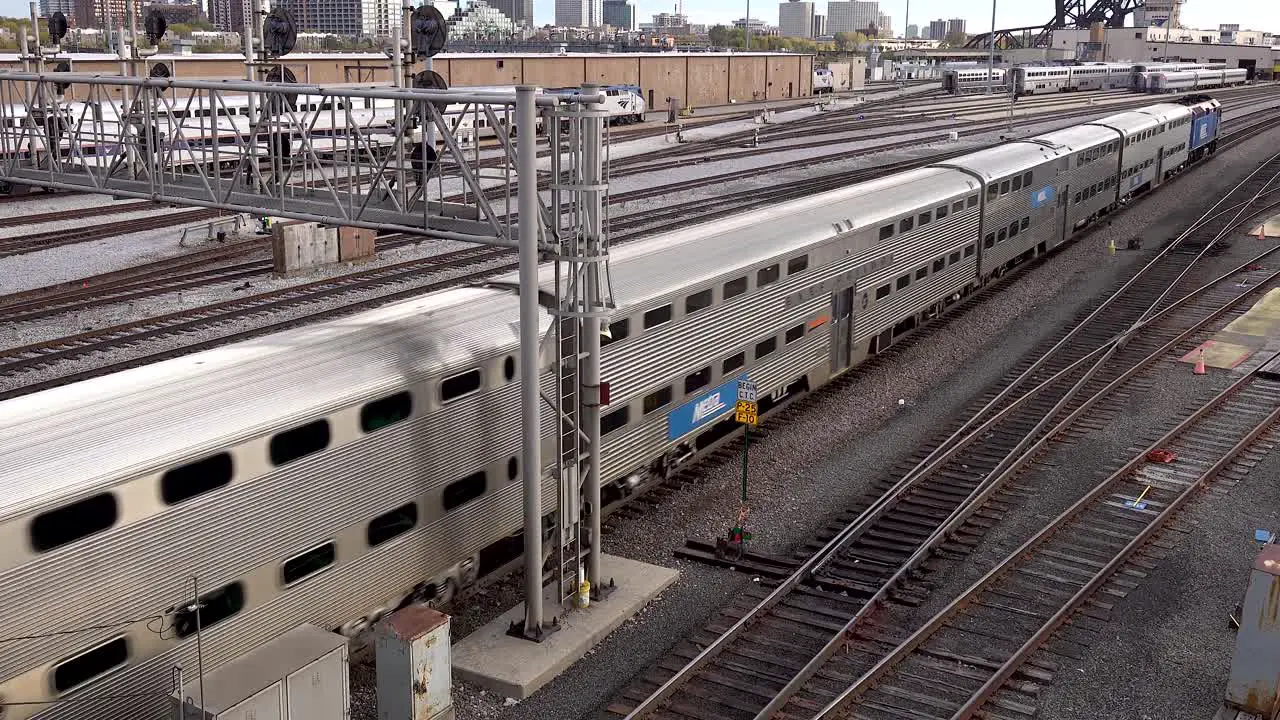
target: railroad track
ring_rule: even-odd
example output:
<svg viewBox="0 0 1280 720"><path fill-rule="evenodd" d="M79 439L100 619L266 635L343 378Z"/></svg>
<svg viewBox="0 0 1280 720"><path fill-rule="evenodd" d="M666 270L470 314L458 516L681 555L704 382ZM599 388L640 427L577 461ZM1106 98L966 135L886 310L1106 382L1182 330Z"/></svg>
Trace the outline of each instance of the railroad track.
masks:
<svg viewBox="0 0 1280 720"><path fill-rule="evenodd" d="M1103 619L1110 605L1095 598L1107 589L1122 597L1135 583L1119 576L1123 571L1141 578L1147 573L1128 564L1159 531L1222 472L1244 475L1250 468L1248 453L1280 419L1280 367L1263 363L1197 409L1159 439L1133 457L901 642L813 714L813 718L860 717L863 709L892 708L891 712L968 719L992 704L1001 715L1018 714L1035 718L1036 708L1025 701L1044 680L1044 669L1034 667L1025 682L1009 683L1065 623L1082 613ZM975 659L961 665L938 661L954 654ZM1280 353L1268 359L1280 362Z"/></svg>
<svg viewBox="0 0 1280 720"><path fill-rule="evenodd" d="M69 208L64 210L37 214L17 215L5 218L0 218L0 228L22 226L84 218L94 218L114 214L160 209L165 206L149 201L115 203L85 208Z"/></svg>
<svg viewBox="0 0 1280 720"><path fill-rule="evenodd" d="M73 360L145 340L222 325L233 320L276 312L342 294L413 281L434 266L434 258L424 258L375 269L177 312L62 338L0 351L0 374L11 375L69 360ZM158 268L89 296L91 288L63 288L61 294L40 296L40 291L31 291L18 303L0 301L0 320L14 322L34 319L61 312L252 276L270 269L266 260L236 264L230 268L197 270L178 276L167 276ZM429 291L423 288L414 288L340 307L173 349L77 372L0 392L0 400L164 359L248 337L269 333L383 304ZM441 270L457 269L461 257L472 267L495 262L493 267L450 280L457 285L513 269L515 265L509 249L479 248L436 256ZM741 202L718 202L708 207L683 207L684 221L690 224L728 215L766 201L758 197L740 193ZM848 173L798 184L783 197L773 196L767 202L796 197L857 180ZM1234 144L1280 123L1280 115L1235 130L1227 144ZM613 219L610 224L616 242L624 242L645 234L626 219ZM933 158L919 161L920 165L937 161Z"/></svg>
<svg viewBox="0 0 1280 720"><path fill-rule="evenodd" d="M918 452L899 476L885 480L841 521L819 533L796 559L753 557L731 560L737 566L781 581L753 606L726 609L705 629L636 681L601 714L606 717L731 718L808 717L842 693L831 688L833 678L858 678L884 656L868 651L842 653L859 633L871 633L869 615L888 601L918 603L928 591L917 582L922 563L936 553L972 547L1005 509L993 496L1058 436L1081 425L1096 426L1116 411L1126 384L1176 346L1280 279L1280 271L1266 273L1243 291L1232 282L1256 263L1277 253L1275 248L1205 285L1198 262L1248 214L1257 213L1256 200L1276 182L1280 161L1278 154L1230 193L1247 199L1204 217L1035 360L1021 365L946 437L935 440L932 450ZM695 543L684 555L714 558L708 547Z"/></svg>
<svg viewBox="0 0 1280 720"><path fill-rule="evenodd" d="M161 229L181 224L211 219L222 214L221 210L201 208L157 216L100 224L88 224L82 227L28 234L0 239L0 257L24 254L107 237Z"/></svg>

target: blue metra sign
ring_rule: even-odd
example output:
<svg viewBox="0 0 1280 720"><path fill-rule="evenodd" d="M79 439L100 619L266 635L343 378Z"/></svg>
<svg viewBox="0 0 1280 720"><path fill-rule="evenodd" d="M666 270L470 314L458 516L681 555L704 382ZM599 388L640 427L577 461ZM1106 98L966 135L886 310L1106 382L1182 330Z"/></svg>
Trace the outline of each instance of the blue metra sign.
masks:
<svg viewBox="0 0 1280 720"><path fill-rule="evenodd" d="M1054 201L1056 196L1054 186L1047 186L1039 190L1035 191L1031 194L1031 205L1033 209L1037 209Z"/></svg>
<svg viewBox="0 0 1280 720"><path fill-rule="evenodd" d="M747 374L743 373L724 382L719 386L699 396L670 412L668 416L668 440L675 440L698 428L718 419L734 409L737 397L737 382L747 379Z"/></svg>

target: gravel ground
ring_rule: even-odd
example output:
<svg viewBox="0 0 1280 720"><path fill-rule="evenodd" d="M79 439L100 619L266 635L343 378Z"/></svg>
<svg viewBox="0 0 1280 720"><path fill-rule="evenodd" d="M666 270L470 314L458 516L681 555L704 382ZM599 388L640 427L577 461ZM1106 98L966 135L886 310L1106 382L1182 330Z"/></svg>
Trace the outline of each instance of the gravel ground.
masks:
<svg viewBox="0 0 1280 720"><path fill-rule="evenodd" d="M1221 155L1099 230L1022 276L1014 285L988 299L980 309L955 318L926 342L907 349L893 368L867 372L840 392L825 397L803 416L754 445L749 494L756 499L751 526L760 551L781 552L804 540L810 531L863 494L871 481L888 471L899 456L934 433L933 420L954 413L1053 330L1072 317L1084 302L1112 284L1124 268L1143 257L1133 252L1107 256L1103 249L1110 238L1120 246L1132 235L1169 236L1178 222L1195 216L1194 199L1209 197L1232 177L1250 170L1271 139L1261 138ZM746 576L675 562L670 554L689 537L706 538L720 531L736 507L737 463L708 467L704 483L689 485L639 517L614 522L616 529L604 539L606 552L681 569L683 577L636 622L611 635L588 656L529 700L513 705L460 684L454 690L457 718L571 718L587 716L707 617L751 580ZM518 596L517 579L509 577L455 615L455 640L510 607ZM353 718L373 718L368 687L354 689L367 700L353 711ZM1034 312L1035 322L1017 322Z"/></svg>

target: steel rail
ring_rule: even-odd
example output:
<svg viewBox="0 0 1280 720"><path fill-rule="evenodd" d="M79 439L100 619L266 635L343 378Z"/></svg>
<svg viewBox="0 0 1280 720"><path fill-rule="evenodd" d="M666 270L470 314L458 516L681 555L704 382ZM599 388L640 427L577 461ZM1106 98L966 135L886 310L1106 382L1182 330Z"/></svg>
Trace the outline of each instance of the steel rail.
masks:
<svg viewBox="0 0 1280 720"><path fill-rule="evenodd" d="M753 719L764 720L783 708L786 704L852 636L856 627L885 600L901 580L953 533L1028 461L1041 451L1052 439L1070 427L1087 411L1161 356L1266 284L1280 279L1279 270L1235 297L1142 359L1098 391L1030 446L1026 446L1079 392L1117 348L1115 340L1072 364L1073 369L1106 349L1105 355L1044 417L959 505L946 519L894 573L864 605ZM1280 248L1273 248L1198 288L1144 322L1140 329L1146 329L1177 309L1227 280L1254 263L1278 252ZM1026 395L995 416L971 435L980 436L996 422L1012 412ZM1034 390L1039 393L1045 383ZM937 469L931 466L926 473Z"/></svg>
<svg viewBox="0 0 1280 720"><path fill-rule="evenodd" d="M936 450L918 464L905 476L840 532L830 540L755 606L710 644L628 713L625 720L635 720L656 709L658 705L682 686L684 680L716 656L726 646L742 634L756 617L774 606L793 589L812 575L812 571L820 567L857 532L862 530L887 510L887 506L916 484L920 478L914 476L930 471L946 459L937 457L943 455L949 457L959 450L957 446L940 451ZM892 587L905 572L900 569L855 616L850 624L865 617L867 610L886 594L886 589ZM843 637L851 625L846 625L846 631L837 633L824 651L844 643ZM1035 367L1043 365L1049 355L1058 351L1065 342L1065 338L1046 353ZM1068 337L1072 337L1088 322L1097 316L1099 309L1088 316ZM784 690L790 689L792 694L802 684L793 679ZM1136 281L1136 277L1117 290L1117 295L1128 288ZM765 709L775 711L782 706L772 701ZM995 401L986 405L975 418L987 413ZM1144 274L1154 265L1154 261L1139 271ZM1202 222L1209 213L1205 213L1195 222ZM1030 374L1030 370L1019 376L1019 381ZM769 717L763 710L756 718ZM807 664L800 674L813 669ZM963 432L957 431L947 442ZM1255 260L1271 254L1272 249ZM1159 257L1169 253L1168 247ZM1043 389L1046 385L1042 383L1036 388ZM974 438L976 431L967 435ZM1008 392L1004 392L1001 397L1007 397ZM909 558L908 563L914 565Z"/></svg>
<svg viewBox="0 0 1280 720"><path fill-rule="evenodd" d="M851 700L862 694L895 665L916 649L957 611L967 605L981 588L1053 533L1058 528L1121 479L1145 462L1146 454L1161 447L1182 433L1238 390L1256 379L1256 371L1241 378L1155 442L1065 511L936 615L884 657L814 716L815 720L829 718ZM1049 635L1058 624L1099 586L1160 525L1153 523L1136 538L1069 600L1064 609L1054 615L1031 640L1023 645L1015 655L1016 665L1012 660L1002 665L996 676L1002 678L994 688L990 679L952 719L968 718L1013 672L1023 659ZM1276 408L1270 415L1186 490L1158 516L1161 523L1189 497L1189 493L1215 475L1280 417L1280 408ZM1270 358L1280 357L1278 352Z"/></svg>

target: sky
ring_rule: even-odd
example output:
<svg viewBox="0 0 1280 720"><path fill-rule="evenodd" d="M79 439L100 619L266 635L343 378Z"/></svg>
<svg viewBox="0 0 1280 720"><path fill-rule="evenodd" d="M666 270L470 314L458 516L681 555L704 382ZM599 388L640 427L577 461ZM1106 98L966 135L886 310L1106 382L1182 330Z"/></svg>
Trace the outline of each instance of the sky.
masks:
<svg viewBox="0 0 1280 720"><path fill-rule="evenodd" d="M1195 28L1215 28L1222 23L1239 23L1243 29L1269 30L1280 33L1280 0L1188 0L1183 7L1183 25ZM983 32L991 28L991 3L987 0L913 0L910 4L910 23L920 25L930 19L961 17L966 18L968 33ZM1052 17L1054 5L1053 0L998 0L995 24L1001 28L1041 25ZM727 23L745 15L747 0L684 0L684 10L691 22L708 24ZM673 11L676 0L631 0L637 8L637 22L649 22L653 13ZM894 29L900 36L905 28L906 0L880 0L880 10L892 16ZM775 26L778 21L778 0L757 0L751 3L751 15ZM536 25L540 26L554 21L554 0L534 0ZM816 0L816 13L825 14L826 0ZM14 0L0 0L1 8Z"/></svg>
<svg viewBox="0 0 1280 720"><path fill-rule="evenodd" d="M1238 23L1245 29L1280 31L1280 0L1188 0L1183 7L1183 25L1194 28L1211 29L1222 23ZM991 28L991 4L986 0L914 0L911 4L910 23L920 25L931 19L964 17L970 33L983 32ZM995 24L1001 28L1018 27L1043 24L1053 13L1053 0L998 0ZM693 23L727 23L746 14L747 0L684 0L684 10ZM674 10L676 0L632 0L637 9L637 22L648 22L655 13ZM880 0L881 11L892 15L894 31L901 35L905 28L906 0ZM756 0L751 7L751 15L776 26L778 19L778 0ZM538 26L554 22L554 0L534 0L535 21ZM0 16L24 17L28 15L26 0L0 0ZM819 14L825 14L826 0L815 0ZM439 5L451 5L450 0L436 0Z"/></svg>

